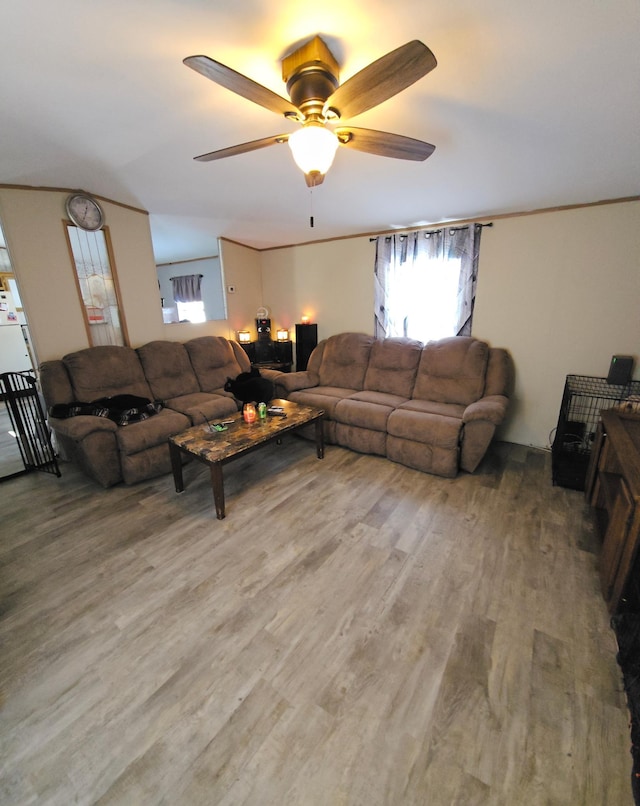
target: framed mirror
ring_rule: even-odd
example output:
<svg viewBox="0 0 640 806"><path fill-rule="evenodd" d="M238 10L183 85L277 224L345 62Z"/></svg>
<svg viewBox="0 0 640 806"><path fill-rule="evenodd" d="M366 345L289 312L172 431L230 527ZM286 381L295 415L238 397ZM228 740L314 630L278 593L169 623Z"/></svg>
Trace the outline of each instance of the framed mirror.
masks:
<svg viewBox="0 0 640 806"><path fill-rule="evenodd" d="M221 262L218 256L214 256L186 261L161 264L156 266L158 279L164 324L184 322L191 323L215 320L225 320L227 316L227 306ZM186 293L180 293L186 288Z"/></svg>

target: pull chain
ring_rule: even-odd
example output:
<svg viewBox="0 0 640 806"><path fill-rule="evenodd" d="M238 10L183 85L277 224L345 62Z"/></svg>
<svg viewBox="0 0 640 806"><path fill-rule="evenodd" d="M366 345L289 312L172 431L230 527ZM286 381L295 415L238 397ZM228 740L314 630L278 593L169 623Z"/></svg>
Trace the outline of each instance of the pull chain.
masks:
<svg viewBox="0 0 640 806"><path fill-rule="evenodd" d="M313 202L313 190L314 189L310 188L310 228L314 228Z"/></svg>

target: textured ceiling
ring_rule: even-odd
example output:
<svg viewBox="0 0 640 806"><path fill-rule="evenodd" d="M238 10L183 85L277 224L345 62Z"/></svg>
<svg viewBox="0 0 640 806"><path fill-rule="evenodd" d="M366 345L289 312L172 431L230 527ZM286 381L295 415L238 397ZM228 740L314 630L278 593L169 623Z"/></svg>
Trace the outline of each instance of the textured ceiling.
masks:
<svg viewBox="0 0 640 806"><path fill-rule="evenodd" d="M211 0L111 0L99 3L82 0L2 0L0 183L84 189L149 211L157 262L216 254L219 236L262 248L438 222L633 196L640 193L640 4L635 0L538 0L534 4L509 0L450 0L446 2L325 0L321 3ZM323 36L340 62L342 81L389 51L416 37L429 46L439 62L434 71L395 97L352 120L354 125L402 134L436 144L435 154L423 163L406 162L340 149L323 185L310 193L285 144L211 163L194 163L194 155L295 129L295 125L211 82L181 64L185 56L205 53L286 97L279 59L315 34Z"/></svg>

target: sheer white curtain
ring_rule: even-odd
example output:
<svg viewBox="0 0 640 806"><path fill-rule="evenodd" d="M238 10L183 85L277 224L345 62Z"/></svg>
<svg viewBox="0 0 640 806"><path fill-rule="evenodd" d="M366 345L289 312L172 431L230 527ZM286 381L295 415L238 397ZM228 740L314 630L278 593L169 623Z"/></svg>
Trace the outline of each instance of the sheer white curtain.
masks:
<svg viewBox="0 0 640 806"><path fill-rule="evenodd" d="M454 335L470 335L476 285L481 225L470 226L381 236L376 239L376 254L374 271L375 301L374 330L376 337L404 336L424 342Z"/></svg>

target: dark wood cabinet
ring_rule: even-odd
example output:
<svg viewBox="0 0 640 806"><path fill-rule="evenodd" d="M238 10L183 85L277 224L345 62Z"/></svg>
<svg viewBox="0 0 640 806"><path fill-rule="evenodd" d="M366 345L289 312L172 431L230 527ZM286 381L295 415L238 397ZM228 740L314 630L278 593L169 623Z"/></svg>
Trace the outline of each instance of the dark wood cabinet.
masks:
<svg viewBox="0 0 640 806"><path fill-rule="evenodd" d="M595 442L587 475L586 494L591 505L595 508L596 518L603 541L600 562L600 575L602 592L610 612L615 612L620 609L637 609L640 602L640 585L638 579L638 550L640 546L640 416L616 410L602 411L601 421L598 425Z"/></svg>
<svg viewBox="0 0 640 806"><path fill-rule="evenodd" d="M273 341L269 339L261 339L248 343L240 343L242 347L251 361L252 366L265 369L275 369L286 372L291 371L293 360L293 349L291 340L281 341Z"/></svg>

